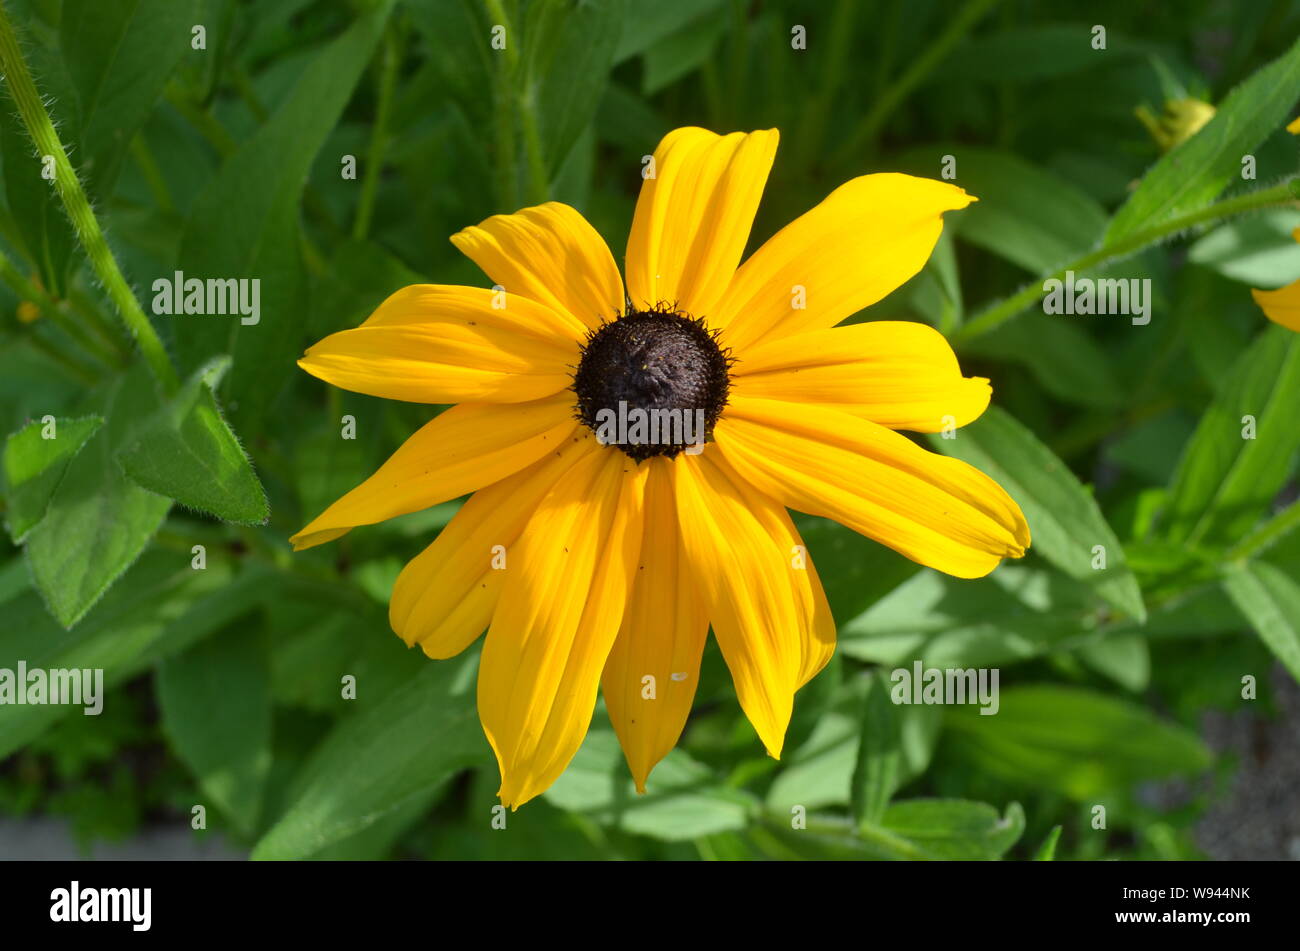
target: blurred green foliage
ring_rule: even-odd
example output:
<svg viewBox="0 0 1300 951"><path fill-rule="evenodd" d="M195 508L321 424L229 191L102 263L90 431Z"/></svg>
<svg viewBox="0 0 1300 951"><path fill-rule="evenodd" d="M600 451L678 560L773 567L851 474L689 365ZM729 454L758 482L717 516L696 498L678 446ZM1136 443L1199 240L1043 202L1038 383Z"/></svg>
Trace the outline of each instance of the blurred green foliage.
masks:
<svg viewBox="0 0 1300 951"><path fill-rule="evenodd" d="M1295 202L1253 197L1300 172L1296 140L1282 131L1300 97L1300 5L1293 2L1098 3L1079 11L1029 0L498 0L2 0L33 76L121 269L148 311L152 281L174 274L262 279L261 318L153 317L183 386L161 389L123 330L10 99L0 103L0 419L4 424L5 517L12 541L0 553L0 667L103 667L110 690L102 717L53 706L0 707L0 812L70 816L80 841L124 837L146 822L189 823L193 804L206 804L209 826L262 858L1198 857L1194 825L1231 780L1232 757L1213 756L1199 735L1205 710L1272 715L1276 663L1300 678L1300 516L1296 501L1300 337L1265 323L1248 291L1300 279ZM955 342L967 373L993 379L996 407L955 439L931 443L990 472L1021 502L1035 535L1031 556L975 583L942 577L824 520L799 519L841 627L834 663L799 695L783 761L767 759L740 711L720 656L709 646L692 722L638 798L602 708L575 762L548 794L492 829L497 773L473 706L474 655L436 664L405 648L387 627L386 601L397 572L453 514L455 503L354 532L330 545L290 556L286 537L374 470L431 410L333 390L293 366L304 345L362 320L389 293L410 282L483 283L446 238L482 218L552 197L582 209L620 259L645 157L668 129L694 123L720 132L779 127L783 141L754 232L753 247L849 177L888 169L939 177L949 156L958 182L982 201L952 216L928 268L861 318L933 322ZM1043 315L1033 288L1074 261L1091 276L1150 278L1153 319ZM889 669L919 660L930 666L1001 668L1000 713L883 703ZM1216 104L1218 117L1164 157L1134 113L1189 94ZM1231 218L1213 203L1238 200L1267 209ZM47 416L61 429L56 451L38 436ZM492 27L506 21L507 49L491 49ZM356 418L356 439L339 438L343 415ZM1258 699L1243 699L1242 677L1256 678Z"/></svg>

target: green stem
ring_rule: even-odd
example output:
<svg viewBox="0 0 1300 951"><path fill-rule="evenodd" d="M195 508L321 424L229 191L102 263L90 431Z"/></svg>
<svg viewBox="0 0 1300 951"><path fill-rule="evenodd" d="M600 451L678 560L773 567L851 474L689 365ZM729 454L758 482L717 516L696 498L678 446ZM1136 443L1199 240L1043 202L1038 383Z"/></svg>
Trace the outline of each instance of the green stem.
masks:
<svg viewBox="0 0 1300 951"><path fill-rule="evenodd" d="M1280 538L1300 526L1300 500L1296 500L1272 519L1252 533L1227 552L1225 561L1247 560L1269 547Z"/></svg>
<svg viewBox="0 0 1300 951"><path fill-rule="evenodd" d="M71 222L93 268L163 389L170 394L180 386L176 373L155 330L144 313L119 268L73 168L65 153L53 124L36 89L4 6L0 3L0 65L24 125L41 155L54 157L55 166L55 185Z"/></svg>
<svg viewBox="0 0 1300 951"><path fill-rule="evenodd" d="M155 203L160 211L169 215L174 213L176 209L165 180L141 132L133 138L130 147L130 151Z"/></svg>
<svg viewBox="0 0 1300 951"><path fill-rule="evenodd" d="M373 214L374 203L388 139L388 128L400 59L399 41L391 30L386 35L381 55L378 84L378 100L369 148L368 161L353 228L353 238L364 241L368 233Z"/></svg>
<svg viewBox="0 0 1300 951"><path fill-rule="evenodd" d="M870 112L850 135L836 155L836 161L847 161L875 139L881 128L907 96L946 58L953 48L1000 0L969 0L949 22L947 27L918 58L914 59L908 69L876 99Z"/></svg>
<svg viewBox="0 0 1300 951"><path fill-rule="evenodd" d="M1300 179L1294 179L1275 187L1261 190L1219 202L1197 211L1173 218L1162 224L1138 231L1093 251L1030 284L1015 294L982 312L958 330L954 341L968 340L995 329L1041 299L1046 292L1043 285L1049 280L1063 280L1069 272L1081 272L1130 255L1180 232L1200 224L1267 207L1297 201L1295 188Z"/></svg>
<svg viewBox="0 0 1300 951"><path fill-rule="evenodd" d="M517 204L514 166L515 150L514 127L516 116L522 132L528 181L528 200L532 205L547 200L550 191L544 151L531 87L521 72L522 66L514 34L502 0L483 0L492 24L504 26L506 40L504 66L498 72L498 124L499 172L506 205L513 208Z"/></svg>

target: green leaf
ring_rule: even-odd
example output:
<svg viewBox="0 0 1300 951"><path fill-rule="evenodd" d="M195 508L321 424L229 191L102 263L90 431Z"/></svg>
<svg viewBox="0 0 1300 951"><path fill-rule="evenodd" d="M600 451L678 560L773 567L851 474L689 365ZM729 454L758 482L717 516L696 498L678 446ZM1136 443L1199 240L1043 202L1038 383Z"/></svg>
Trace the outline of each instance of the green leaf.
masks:
<svg viewBox="0 0 1300 951"><path fill-rule="evenodd" d="M890 696L889 685L883 673L878 671L869 677L863 702L858 756L852 779L852 804L854 817L860 823L874 823L880 821L893 794L901 782L902 756L900 718Z"/></svg>
<svg viewBox="0 0 1300 951"><path fill-rule="evenodd" d="M655 768L648 779L644 796L636 793L615 734L607 729L592 729L562 776L543 794L551 804L571 812L579 812L624 831L670 841L682 841L720 832L745 828L757 804L747 793L717 785L713 772L680 750L671 751Z"/></svg>
<svg viewBox="0 0 1300 951"><path fill-rule="evenodd" d="M925 168L922 163L929 163L931 177L936 157L951 154L955 159L956 183L979 199L961 214L957 230L960 237L1037 274L1047 272L1093 248L1106 226L1107 214L1099 203L1071 183L1012 154L985 148L962 145L940 145L910 152L902 160L905 167Z"/></svg>
<svg viewBox="0 0 1300 951"><path fill-rule="evenodd" d="M1138 583L1126 564L1123 548L1094 500L1065 465L1026 428L998 407L990 407L980 419L957 432L955 440L932 436L932 444L945 453L968 462L998 482L1023 509L1032 534L1032 550L1073 579L1093 588L1105 600L1130 615L1144 620L1146 611ZM1095 561L1103 557L1104 567L1094 568Z"/></svg>
<svg viewBox="0 0 1300 951"><path fill-rule="evenodd" d="M26 535L44 516L50 501L71 460L102 425L104 419L98 415L79 418L53 418L53 438L44 438L43 434L47 427L43 421L34 421L7 438L3 459L6 493L6 524L15 543L21 543Z"/></svg>
<svg viewBox="0 0 1300 951"><path fill-rule="evenodd" d="M1295 423L1295 408L1300 405L1300 335L1276 325L1270 325L1233 367L1231 375L1204 414L1182 457L1172 483L1169 504L1162 516L1167 539L1190 546L1235 543L1251 529L1289 478L1300 441L1300 428ZM1249 417L1254 420L1254 438L1245 438Z"/></svg>
<svg viewBox="0 0 1300 951"><path fill-rule="evenodd" d="M228 408L236 420L248 419L239 429L251 434L263 408L296 371L293 360L301 343L306 317L303 311L305 284L299 247L299 203L313 160L339 119L374 50L392 6L392 0L378 0L341 35L322 48L303 71L279 108L236 152L194 200L181 243L177 265L187 279L260 279L260 317L256 324L243 325L239 316L174 316L176 348L186 369L193 370L217 354L230 354L234 362L227 380Z"/></svg>
<svg viewBox="0 0 1300 951"><path fill-rule="evenodd" d="M1085 328L1086 324L1072 322L1089 318L1053 316L1040 321L1021 320L1009 321L989 332L962 343L962 353L1019 364L1025 368L1042 388L1061 401L1074 405L1114 411L1122 404L1124 391L1114 368L1114 360Z"/></svg>
<svg viewBox="0 0 1300 951"><path fill-rule="evenodd" d="M1126 689L1135 693L1145 690L1149 683L1151 659L1147 639L1140 634L1127 635L1113 635L1081 646L1077 654L1084 663Z"/></svg>
<svg viewBox="0 0 1300 951"><path fill-rule="evenodd" d="M721 17L712 17L699 22L694 22L646 49L644 55L644 68L642 80L642 95L650 96L697 69L712 56L715 48L726 31L727 21Z"/></svg>
<svg viewBox="0 0 1300 951"><path fill-rule="evenodd" d="M156 685L163 726L179 758L191 769L204 793L221 808L241 834L248 835L255 830L263 789L271 764L271 703L268 642L261 625L242 624L228 628L161 664Z"/></svg>
<svg viewBox="0 0 1300 951"><path fill-rule="evenodd" d="M1055 858L1055 853L1062 831L1063 826L1055 825L1045 838L1034 856L1034 861L1053 861Z"/></svg>
<svg viewBox="0 0 1300 951"><path fill-rule="evenodd" d="M857 617L840 626L839 647L848 657L888 665L908 665L918 660L931 667L992 667L1030 659L1052 651L1077 646L1098 623L1092 591L1055 572L1023 564L1003 564L987 578L975 581L951 578L935 572L920 572Z"/></svg>
<svg viewBox="0 0 1300 951"><path fill-rule="evenodd" d="M1231 563L1225 571L1223 584L1235 604L1246 617L1264 642L1296 679L1300 681L1300 585L1281 569L1265 561Z"/></svg>
<svg viewBox="0 0 1300 951"><path fill-rule="evenodd" d="M102 668L106 690L136 675L155 658L166 655L169 643L189 642L210 632L211 620L231 605L248 606L232 583L230 566L215 561L203 572L191 569L189 555L155 551L147 553L124 577L123 583L108 593L94 614L71 631L62 627L48 615L37 592L26 589L4 603L5 624L0 630L0 668L15 669L21 659L30 668ZM81 707L62 705L18 705L0 704L0 760L29 742L54 723L70 714L81 715Z"/></svg>
<svg viewBox="0 0 1300 951"><path fill-rule="evenodd" d="M647 50L692 23L716 13L726 0L676 0L672 3L632 3L624 20L613 60L614 65L620 63Z"/></svg>
<svg viewBox="0 0 1300 951"><path fill-rule="evenodd" d="M554 174L594 115L604 89L622 31L628 0L558 0L529 5L523 32L523 77L525 101L532 106L537 119L548 173Z"/></svg>
<svg viewBox="0 0 1300 951"><path fill-rule="evenodd" d="M1018 83L1036 82L1077 72L1115 69L1120 62L1131 59L1147 50L1146 46L1122 36L1112 29L1108 31L1106 48L1103 53L1092 48L1090 27L1083 25L1052 24L1039 26L1013 27L973 37L950 55L934 78L953 84L975 82Z"/></svg>
<svg viewBox="0 0 1300 951"><path fill-rule="evenodd" d="M1190 249L1188 258L1191 262L1205 266L1230 279L1263 289L1279 288L1300 278L1300 243L1292 239L1292 233L1300 224L1300 212L1290 208L1267 209L1249 217L1224 223L1197 241Z"/></svg>
<svg viewBox="0 0 1300 951"><path fill-rule="evenodd" d="M61 44L68 70L77 94L78 119L75 140L79 147L76 157L90 196L106 199L131 141L161 94L167 78L190 47L190 25L199 22L195 0L65 0L62 13Z"/></svg>
<svg viewBox="0 0 1300 951"><path fill-rule="evenodd" d="M464 663L432 662L400 688L378 697L358 680L356 710L331 731L313 753L297 780L289 807L253 850L253 859L271 860L307 857L352 836L435 789L464 767L484 763L490 757L474 705L472 683L477 656Z"/></svg>
<svg viewBox="0 0 1300 951"><path fill-rule="evenodd" d="M221 357L195 373L182 388L140 431L138 438L119 451L117 458L128 477L141 487L227 521L245 524L265 524L269 517L267 498L244 450L223 417L212 389L230 361Z"/></svg>
<svg viewBox="0 0 1300 951"><path fill-rule="evenodd" d="M1086 689L1043 685L1002 689L997 716L982 716L970 707L950 707L945 718L954 751L982 771L1015 783L1059 792L1077 800L1086 800L1123 789L1138 781L1199 772L1211 765L1211 755L1197 735L1182 727L1164 722L1139 705Z"/></svg>
<svg viewBox="0 0 1300 951"><path fill-rule="evenodd" d="M991 804L952 799L917 799L897 802L890 806L883 816L881 827L912 842L932 858L952 860L989 860L999 858L1018 841L1024 830L1025 816L1018 803L1011 803L1002 817Z"/></svg>
<svg viewBox="0 0 1300 951"><path fill-rule="evenodd" d="M1300 40L1296 41L1282 56L1252 74L1219 104L1215 117L1194 136L1168 152L1146 173L1137 189L1115 215L1106 231L1105 244L1111 244L1142 229L1155 227L1179 215L1191 213L1211 203L1231 182L1240 180L1242 158L1277 131L1292 117L1292 110L1300 93Z"/></svg>
<svg viewBox="0 0 1300 951"><path fill-rule="evenodd" d="M167 514L172 502L128 481L115 460L116 451L135 438L140 422L155 411L159 398L149 372L139 365L111 384L105 403L106 423L70 461L42 519L27 536L26 551L35 582L54 617L67 628L77 623L116 579L136 560Z"/></svg>

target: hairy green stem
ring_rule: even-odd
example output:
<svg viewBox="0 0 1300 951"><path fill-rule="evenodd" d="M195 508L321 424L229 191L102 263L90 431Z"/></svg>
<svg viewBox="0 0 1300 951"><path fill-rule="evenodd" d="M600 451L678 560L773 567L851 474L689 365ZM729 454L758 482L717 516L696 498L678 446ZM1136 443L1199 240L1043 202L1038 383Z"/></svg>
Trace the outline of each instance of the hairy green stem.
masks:
<svg viewBox="0 0 1300 951"><path fill-rule="evenodd" d="M368 233L373 214L374 204L388 140L388 129L401 54L398 38L391 28L384 39L380 60L376 114L369 145L368 160L352 233L355 239L364 240Z"/></svg>
<svg viewBox="0 0 1300 951"><path fill-rule="evenodd" d="M172 394L179 386L177 375L158 336L120 270L36 88L4 6L0 3L0 65L21 118L40 155L54 158L54 183L74 229L94 270L164 391Z"/></svg>
<svg viewBox="0 0 1300 951"><path fill-rule="evenodd" d="M1295 186L1300 179L1294 179L1283 184L1221 201L1196 211L1170 219L1162 224L1138 231L1093 251L1026 286L1018 292L980 313L957 331L953 342L971 339L993 330L1035 303L1046 294L1044 284L1050 280L1064 280L1068 272L1081 272L1131 255L1180 232L1200 224L1267 207L1297 201Z"/></svg>

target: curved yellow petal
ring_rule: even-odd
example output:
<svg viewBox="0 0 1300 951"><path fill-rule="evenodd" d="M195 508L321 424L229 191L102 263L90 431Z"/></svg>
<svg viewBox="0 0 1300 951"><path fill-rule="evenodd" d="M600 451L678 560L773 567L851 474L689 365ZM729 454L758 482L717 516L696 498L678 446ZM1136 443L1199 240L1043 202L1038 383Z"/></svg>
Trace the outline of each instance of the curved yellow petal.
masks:
<svg viewBox="0 0 1300 951"><path fill-rule="evenodd" d="M745 248L761 196L775 156L779 135L776 129L720 136L702 128L679 128L666 135L654 152L654 176L644 178L629 237L625 262L629 297L635 307L649 307L661 302L673 303L694 316L709 316L731 280Z"/></svg>
<svg viewBox="0 0 1300 951"><path fill-rule="evenodd" d="M1266 290L1252 289L1252 297L1270 320L1290 330L1300 332L1300 280L1280 289L1270 291Z"/></svg>
<svg viewBox="0 0 1300 951"><path fill-rule="evenodd" d="M570 438L578 424L572 417L572 398L567 394L519 404L459 404L440 414L411 436L372 476L338 500L289 540L297 551L336 539L355 526L372 524L448 501L505 478L561 447Z"/></svg>
<svg viewBox="0 0 1300 951"><path fill-rule="evenodd" d="M963 377L955 354L943 335L927 324L900 321L877 321L806 332L756 344L734 365L731 392L741 396L827 405L888 427L919 432L939 432L946 426L964 426L978 418L990 404L991 388L987 379Z"/></svg>
<svg viewBox="0 0 1300 951"><path fill-rule="evenodd" d="M894 173L881 173L856 178L836 189L821 203L783 228L746 260L737 273L709 324L722 328L725 341L743 358L743 349L766 337L782 337L805 331L828 328L886 296L922 269L942 231L942 212L964 208L974 199L954 184Z"/></svg>
<svg viewBox="0 0 1300 951"><path fill-rule="evenodd" d="M502 306L495 306L493 291L444 285L413 285L391 295L362 326L330 335L307 350L299 365L311 374L341 388L385 398L427 403L451 403L463 401L516 402L538 399L563 390L570 384L581 334L572 320L530 300L505 298Z"/></svg>
<svg viewBox="0 0 1300 951"><path fill-rule="evenodd" d="M478 681L478 711L501 771L500 799L513 809L542 792L559 776L583 741L593 713L600 676L620 626L635 572L641 541L645 471L620 452L606 448L579 461L542 502L515 548L512 564L484 645Z"/></svg>
<svg viewBox="0 0 1300 951"><path fill-rule="evenodd" d="M618 636L606 662L601 681L606 706L639 792L644 792L646 779L655 765L674 747L686 723L697 686L701 659L709 623L689 566L681 552L681 543L668 460L660 457L641 464L648 470L645 492L645 526L635 579Z"/></svg>
<svg viewBox="0 0 1300 951"><path fill-rule="evenodd" d="M683 551L705 601L714 633L733 679L740 704L771 756L780 756L796 689L825 664L833 647L834 630L820 585L799 558L797 535L778 505L745 483L708 451L698 457L678 456L672 468Z"/></svg>
<svg viewBox="0 0 1300 951"><path fill-rule="evenodd" d="M834 409L738 397L731 402L714 431L719 449L742 477L792 509L833 519L915 561L960 578L978 578L991 572L1004 557L1020 557L1031 542L1028 527L1020 508L995 481L965 462L926 451L902 435Z"/></svg>
<svg viewBox="0 0 1300 951"><path fill-rule="evenodd" d="M555 452L547 452L540 460L512 475L474 493L426 549L407 564L397 578L390 601L389 614L391 627L410 647L418 642L428 657L440 659L455 656L472 643L488 626L510 567L513 547L539 504L568 470L585 456L601 450L589 431L578 430Z"/></svg>
<svg viewBox="0 0 1300 951"><path fill-rule="evenodd" d="M495 215L452 236L452 243L483 270L509 296L520 296L572 317L590 330L622 313L625 303L623 284L612 255L603 239L576 209L562 203L550 202L508 215Z"/></svg>

